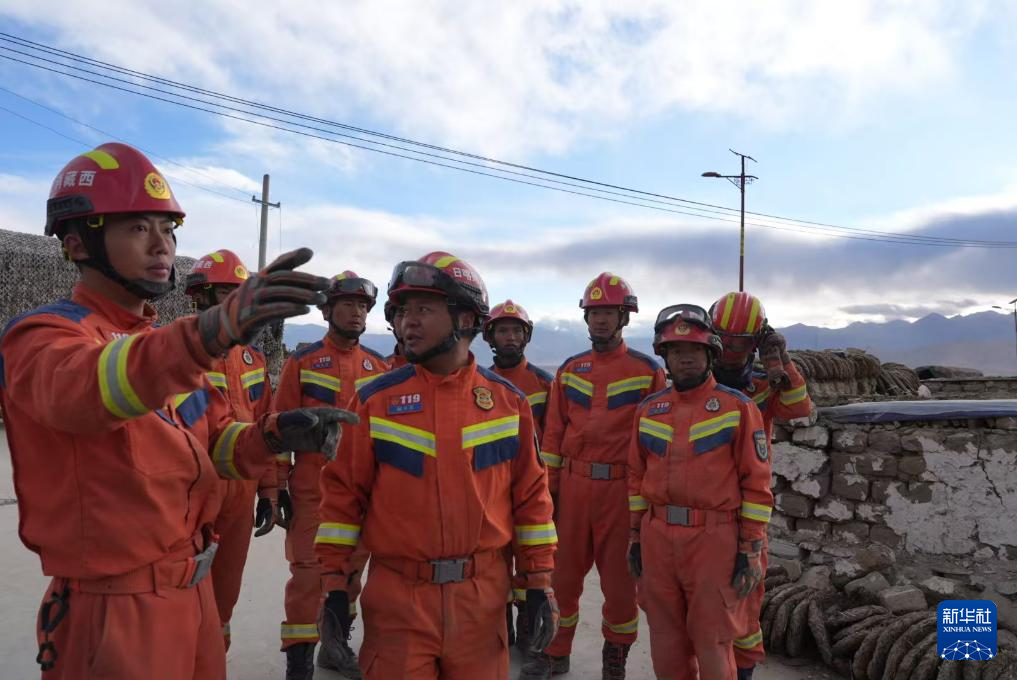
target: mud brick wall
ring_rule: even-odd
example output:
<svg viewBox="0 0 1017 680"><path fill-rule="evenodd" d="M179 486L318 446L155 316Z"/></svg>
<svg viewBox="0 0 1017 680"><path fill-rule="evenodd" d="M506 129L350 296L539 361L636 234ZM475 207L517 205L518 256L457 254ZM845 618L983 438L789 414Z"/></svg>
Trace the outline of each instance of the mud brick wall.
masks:
<svg viewBox="0 0 1017 680"><path fill-rule="evenodd" d="M1017 377L977 377L975 378L953 378L927 379L920 382L930 390L933 399L1012 399L1017 398Z"/></svg>
<svg viewBox="0 0 1017 680"><path fill-rule="evenodd" d="M842 424L827 422L821 413L809 422L776 427L773 448L773 488L776 506L771 525L771 555L831 566L834 583L840 585L874 570L885 571L930 559L971 567L991 563L1005 567L1017 558L1017 418L877 424Z"/></svg>

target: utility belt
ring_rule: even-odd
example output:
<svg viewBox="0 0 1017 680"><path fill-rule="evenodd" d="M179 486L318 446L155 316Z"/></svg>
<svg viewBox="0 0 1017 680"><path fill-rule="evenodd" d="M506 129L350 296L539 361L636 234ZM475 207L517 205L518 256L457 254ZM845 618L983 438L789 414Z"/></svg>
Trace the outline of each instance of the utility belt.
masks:
<svg viewBox="0 0 1017 680"><path fill-rule="evenodd" d="M484 569L504 559L500 550L479 551L467 557L421 561L395 557L371 556L372 565L379 565L401 574L406 580L417 583L429 583L438 585L463 582L471 578Z"/></svg>
<svg viewBox="0 0 1017 680"><path fill-rule="evenodd" d="M710 510L671 505L651 505L650 510L651 516L664 522L669 525L673 525L690 527L709 526L734 523L738 518L738 510Z"/></svg>
<svg viewBox="0 0 1017 680"><path fill-rule="evenodd" d="M563 467L567 469L572 473L594 480L608 480L627 479L628 473L628 466L623 464L599 463L577 460L573 458L565 458Z"/></svg>
<svg viewBox="0 0 1017 680"><path fill-rule="evenodd" d="M123 574L93 579L68 579L67 583L72 592L96 594L136 594L156 591L169 588L191 588L196 586L208 575L219 545L219 536L212 532L211 525L195 533L182 547L172 551L156 562Z"/></svg>

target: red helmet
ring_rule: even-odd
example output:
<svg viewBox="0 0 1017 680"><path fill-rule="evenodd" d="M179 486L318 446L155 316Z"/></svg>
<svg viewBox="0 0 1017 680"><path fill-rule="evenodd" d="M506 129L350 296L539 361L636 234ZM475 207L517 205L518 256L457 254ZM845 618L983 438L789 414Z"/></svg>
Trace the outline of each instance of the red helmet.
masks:
<svg viewBox="0 0 1017 680"><path fill-rule="evenodd" d="M341 297L359 297L368 300L368 311L372 310L377 300L377 289L374 283L367 279L360 277L353 271L347 270L333 278L329 288L326 292L327 304Z"/></svg>
<svg viewBox="0 0 1017 680"><path fill-rule="evenodd" d="M767 323L766 314L759 299L746 292L732 292L721 297L711 306L710 311L713 325L720 336L724 346L723 363L728 364L741 364L749 360L755 350L762 331Z"/></svg>
<svg viewBox="0 0 1017 680"><path fill-rule="evenodd" d="M127 144L110 142L102 145L71 160L59 173L53 183L47 205L46 235L62 236L60 226L65 220L119 213L168 213L180 221L186 215L177 202L167 182L147 157Z"/></svg>
<svg viewBox="0 0 1017 680"><path fill-rule="evenodd" d="M625 280L608 272L603 272L588 284L579 305L583 309L608 306L621 308L625 311L638 312L638 303L637 298L631 288Z"/></svg>
<svg viewBox="0 0 1017 680"><path fill-rule="evenodd" d="M715 332L706 311L697 305L680 304L667 307L658 314L654 328L655 332L653 344L654 352L664 358L664 345L674 342L690 342L705 345L716 360L722 350L721 340Z"/></svg>
<svg viewBox="0 0 1017 680"><path fill-rule="evenodd" d="M249 272L237 255L228 249L222 249L204 256L195 262L185 280L185 294L194 295L200 287L209 286L216 284L239 285L249 278Z"/></svg>
<svg viewBox="0 0 1017 680"><path fill-rule="evenodd" d="M397 304L406 293L415 292L435 293L447 297L449 301L473 311L478 315L478 324L487 318L490 311L486 287L478 272L466 262L446 252L438 251L428 254L415 261L403 261L396 266L388 286L388 298Z"/></svg>
<svg viewBox="0 0 1017 680"><path fill-rule="evenodd" d="M489 318L484 325L484 340L490 343L492 340L495 323L500 320L511 319L517 320L523 324L526 330L527 337L532 336L533 324L524 308L510 299L493 307Z"/></svg>

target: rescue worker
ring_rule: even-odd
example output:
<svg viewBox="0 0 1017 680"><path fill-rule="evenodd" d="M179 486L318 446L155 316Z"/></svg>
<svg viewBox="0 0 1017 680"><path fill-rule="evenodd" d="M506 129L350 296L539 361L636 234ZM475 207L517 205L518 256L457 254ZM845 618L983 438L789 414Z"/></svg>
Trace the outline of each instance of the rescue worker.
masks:
<svg viewBox="0 0 1017 680"><path fill-rule="evenodd" d="M345 271L333 278L326 295L328 300L319 308L329 328L323 339L294 352L284 365L275 399L275 410L314 405L348 407L358 389L386 372L389 368L380 354L362 345L359 339L366 329L366 320L378 297L375 284L351 271ZM294 466L286 455L278 458L279 484L285 488L293 510L286 536L286 554L291 574L285 588L285 619L281 625L282 650L287 656L287 680L309 680L313 675L313 652L319 637L318 620L322 597L320 568L315 553L314 542L319 523L318 507L321 501L320 474L326 458L321 455L298 455ZM317 659L318 666L335 670L351 680L360 677L356 657L345 637L323 638ZM350 607L354 607L368 553L358 549L354 562L356 567L350 582Z"/></svg>
<svg viewBox="0 0 1017 680"><path fill-rule="evenodd" d="M812 406L805 381L788 354L784 337L769 326L763 306L756 297L746 292L731 292L718 299L710 308L711 319L724 348L712 371L719 383L741 391L752 399L761 411L767 443L771 442L774 418L788 420L810 416ZM750 680L755 666L763 661L765 653L759 619L764 587L762 582L742 606L745 620L734 641L739 680ZM765 535L760 559L764 574L767 566L767 543ZM762 362L758 366L754 361L757 351Z"/></svg>
<svg viewBox="0 0 1017 680"><path fill-rule="evenodd" d="M0 340L0 402L9 440L23 543L40 557L44 574L53 577L38 616L39 662L46 680L91 678L222 679L226 673L223 639L208 571L218 546L211 524L221 507L217 474L230 478L258 478L275 452L298 447L334 452L341 420L353 418L337 409L303 410L262 416L255 424L234 421L224 398L204 377L232 347L249 343L266 323L306 313L308 304L319 304L328 280L292 270L312 257L307 248L285 254L210 309L156 328L155 308L146 302L167 294L175 285L175 230L185 216L164 179L146 157L128 145L110 142L74 158L57 174L47 204L46 234L60 238L65 256L76 264L81 276L69 299L35 309L11 321Z"/></svg>
<svg viewBox="0 0 1017 680"><path fill-rule="evenodd" d="M631 513L630 570L640 581L640 604L647 613L653 666L657 678L669 680L731 680L736 674L732 643L741 622L737 606L762 579L760 552L771 512L769 449L759 411L746 395L717 383L710 370L721 350L720 338L713 331L707 312L696 305L677 305L663 309L655 322L654 350L666 363L673 386L649 396L637 409L629 458L629 501Z"/></svg>
<svg viewBox="0 0 1017 680"><path fill-rule="evenodd" d="M384 312L386 320L395 339L395 343L392 354L386 357L386 362L390 366L390 370L399 368L409 363L403 353L403 344L398 325L401 321L401 314L399 313L398 306L387 300L384 306Z"/></svg>
<svg viewBox="0 0 1017 680"><path fill-rule="evenodd" d="M486 288L478 273L467 263L442 251L397 265L388 288L389 299L400 306L405 354L410 363L359 389L355 406L365 425L351 431L336 461L325 466L322 476L321 524L315 541L328 593L323 614L324 630L349 631L348 584L357 568L351 557L360 542L370 551L372 564L362 598L365 628L359 663L367 680L407 679L500 680L507 677L509 665L503 607L510 583L502 549L511 542L520 574L525 580L532 644L542 649L556 632L558 614L550 581L556 538L544 471L535 446L532 415L523 393L506 381L477 363L468 348L489 312Z"/></svg>
<svg viewBox="0 0 1017 680"><path fill-rule="evenodd" d="M221 541L211 572L216 602L226 649L230 646L230 624L233 610L238 600L252 532L257 521L258 526L257 537L269 532L274 524L274 508L278 499L275 466L269 465L260 480L239 480L221 479L219 484L223 502L214 524ZM253 346L236 345L225 357L215 360L212 370L205 372L209 382L222 393L234 419L243 422L254 422L270 410L272 395L267 379L265 357ZM234 252L222 249L201 258L195 262L185 280L185 293L189 296L196 311L204 311L219 303L249 278L248 270ZM258 500L256 513L254 500L256 493Z"/></svg>
<svg viewBox="0 0 1017 680"><path fill-rule="evenodd" d="M533 416L538 445L543 429L547 398L554 377L542 369L528 362L525 356L525 348L532 338L533 324L524 308L510 299L493 307L489 318L484 324L483 337L492 349L494 364L489 369L508 380L525 394ZM506 605L506 623L509 633L509 644L514 644L525 652L529 647L529 636L525 607L525 587L518 579L514 579L511 602ZM507 551L506 560L511 568L512 562L511 551ZM513 625L513 602L518 610Z"/></svg>
<svg viewBox="0 0 1017 680"><path fill-rule="evenodd" d="M606 271L588 283L581 302L593 349L567 359L558 370L550 396L540 454L548 466L550 490L556 498L556 520L562 534L552 582L561 607L561 630L546 652L523 666L520 680L541 679L566 672L579 616L579 602L586 574L596 564L605 601L602 610L602 678L614 680L624 678L627 655L639 628L634 580L627 570L625 558L628 541L627 467L633 414L639 401L665 386L665 376L655 359L627 347L621 335L632 313L638 312L637 297L625 280Z"/></svg>

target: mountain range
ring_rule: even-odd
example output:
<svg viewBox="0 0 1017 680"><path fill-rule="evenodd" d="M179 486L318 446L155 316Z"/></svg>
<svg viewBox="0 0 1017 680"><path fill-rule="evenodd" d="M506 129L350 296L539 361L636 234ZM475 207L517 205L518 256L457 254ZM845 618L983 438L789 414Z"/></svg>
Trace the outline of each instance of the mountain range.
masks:
<svg viewBox="0 0 1017 680"><path fill-rule="evenodd" d="M973 368L987 375L1017 375L1017 340L1013 315L992 312L979 313L949 317L933 313L912 322L900 320L885 322L857 322L841 328L828 328L799 324L777 329L785 335L790 349L841 349L849 347L863 349L885 362L898 362L913 367L934 364ZM538 323L526 352L530 361L553 371L565 359L590 347L585 328L581 321ZM285 324L284 341L291 349L301 342L314 342L323 336L326 327L316 324ZM361 339L365 345L387 355L394 347L391 334L366 333ZM630 347L652 355L652 338L635 334L626 338ZM471 346L479 362L488 366L491 357L489 348L479 339Z"/></svg>

